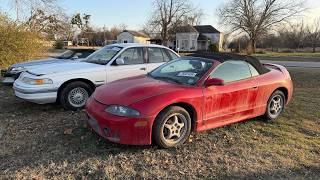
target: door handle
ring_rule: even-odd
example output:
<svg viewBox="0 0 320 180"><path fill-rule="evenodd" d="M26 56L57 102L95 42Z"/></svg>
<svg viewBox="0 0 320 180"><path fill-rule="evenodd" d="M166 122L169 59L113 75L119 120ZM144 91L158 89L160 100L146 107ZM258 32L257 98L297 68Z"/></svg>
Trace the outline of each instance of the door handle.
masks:
<svg viewBox="0 0 320 180"><path fill-rule="evenodd" d="M253 89L257 89L259 87L255 86L253 87L251 88Z"/></svg>
<svg viewBox="0 0 320 180"><path fill-rule="evenodd" d="M140 68L140 70L144 70L145 72L146 68L144 67L142 68Z"/></svg>

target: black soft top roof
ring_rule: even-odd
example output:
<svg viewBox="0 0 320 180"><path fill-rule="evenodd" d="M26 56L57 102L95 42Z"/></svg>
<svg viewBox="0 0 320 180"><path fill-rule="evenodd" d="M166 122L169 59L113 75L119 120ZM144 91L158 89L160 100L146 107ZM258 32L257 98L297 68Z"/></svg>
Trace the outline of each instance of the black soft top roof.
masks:
<svg viewBox="0 0 320 180"><path fill-rule="evenodd" d="M246 62L251 64L254 68L255 67L259 74L264 74L270 71L268 69L262 65L258 59L251 56L240 55L236 54L228 53L193 53L186 56L199 57L209 59L216 60L222 63L228 61L233 60L246 61Z"/></svg>

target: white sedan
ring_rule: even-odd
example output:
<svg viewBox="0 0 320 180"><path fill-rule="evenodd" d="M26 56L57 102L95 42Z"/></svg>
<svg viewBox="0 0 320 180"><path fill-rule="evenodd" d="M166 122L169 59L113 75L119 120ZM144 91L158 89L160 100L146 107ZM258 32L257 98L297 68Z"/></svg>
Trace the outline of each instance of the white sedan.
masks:
<svg viewBox="0 0 320 180"><path fill-rule="evenodd" d="M86 60L79 62L69 62L46 65L40 65L28 70L20 75L20 77L15 81L13 86L16 97L35 103L42 104L60 102L65 109L76 110L82 108L85 104L88 98L97 86L120 79L133 76L145 74L149 72L165 62L170 61L179 57L179 55L167 47L157 45L135 44L126 44L116 44L105 46L91 55Z"/></svg>

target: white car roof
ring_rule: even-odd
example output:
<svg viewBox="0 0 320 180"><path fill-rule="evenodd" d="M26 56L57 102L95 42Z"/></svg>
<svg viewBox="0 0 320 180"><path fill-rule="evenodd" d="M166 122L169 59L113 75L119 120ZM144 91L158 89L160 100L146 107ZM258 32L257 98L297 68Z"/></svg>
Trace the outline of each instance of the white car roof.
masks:
<svg viewBox="0 0 320 180"><path fill-rule="evenodd" d="M107 45L109 46L117 46L125 48L134 47L153 47L164 48L168 49L170 48L160 45L152 44L148 44L132 43L118 43L114 44Z"/></svg>

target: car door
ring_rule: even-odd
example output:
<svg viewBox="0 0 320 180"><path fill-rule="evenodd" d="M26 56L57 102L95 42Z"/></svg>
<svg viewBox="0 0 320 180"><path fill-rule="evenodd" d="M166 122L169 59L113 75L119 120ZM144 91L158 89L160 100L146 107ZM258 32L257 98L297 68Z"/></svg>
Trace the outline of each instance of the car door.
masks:
<svg viewBox="0 0 320 180"><path fill-rule="evenodd" d="M228 61L217 66L210 75L210 78L218 78L224 80L225 84L220 86L212 86L204 88L204 98L205 108L204 119L206 120L206 124L210 127L216 126L227 121L232 121L240 118L249 115L252 108L252 104L255 100L257 95L257 84L255 80L252 76L249 67L247 63L243 61Z"/></svg>
<svg viewBox="0 0 320 180"><path fill-rule="evenodd" d="M165 50L166 49L155 47L148 47L146 48L148 57L147 71L149 72L163 64L173 59L172 58Z"/></svg>
<svg viewBox="0 0 320 180"><path fill-rule="evenodd" d="M116 58L118 59L122 59L124 63L125 64L117 64L116 60L113 61L111 65L107 68L107 82L112 82L112 81L124 78L129 77L145 74L147 73L147 66L144 53L144 49L141 47L133 47L125 50Z"/></svg>

